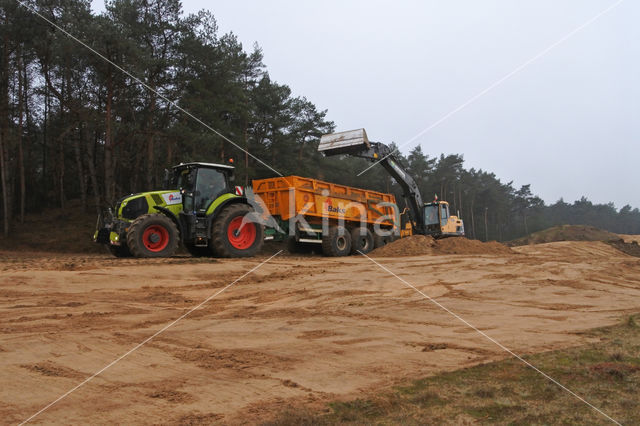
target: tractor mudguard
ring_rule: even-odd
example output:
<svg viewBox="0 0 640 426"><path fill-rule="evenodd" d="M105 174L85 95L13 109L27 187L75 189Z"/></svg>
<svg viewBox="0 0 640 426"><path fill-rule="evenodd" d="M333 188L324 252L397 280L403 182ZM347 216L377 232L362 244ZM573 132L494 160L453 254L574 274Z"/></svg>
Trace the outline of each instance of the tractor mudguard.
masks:
<svg viewBox="0 0 640 426"><path fill-rule="evenodd" d="M184 231L182 223L180 222L176 216L172 211L165 207L155 205L155 206L152 207L165 215L171 219L176 225L178 229L179 233L181 237L181 239L184 234L183 230Z"/></svg>
<svg viewBox="0 0 640 426"><path fill-rule="evenodd" d="M208 213L207 220L207 235L211 236L211 230L213 222L215 219L226 206L237 203L249 204L247 198L243 196L239 196L231 193L227 193L219 197L212 203L207 212Z"/></svg>

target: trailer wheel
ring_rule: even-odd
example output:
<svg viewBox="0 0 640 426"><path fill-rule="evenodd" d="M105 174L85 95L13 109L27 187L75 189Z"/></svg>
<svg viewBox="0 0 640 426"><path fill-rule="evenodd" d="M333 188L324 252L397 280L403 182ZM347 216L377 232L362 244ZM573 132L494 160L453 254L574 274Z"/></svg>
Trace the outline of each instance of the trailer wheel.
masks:
<svg viewBox="0 0 640 426"><path fill-rule="evenodd" d="M253 210L248 204L232 204L224 208L224 209L215 219L212 228L211 242L210 245L214 254L221 257L250 257L255 256L262 247L264 240L264 228L262 224L251 222L243 222L244 217Z"/></svg>
<svg viewBox="0 0 640 426"><path fill-rule="evenodd" d="M373 235L369 229L365 227L352 228L351 232L352 248L351 250L352 254L365 254L370 252L374 247L374 240Z"/></svg>
<svg viewBox="0 0 640 426"><path fill-rule="evenodd" d="M169 218L162 214L145 214L133 221L127 233L127 245L132 254L136 257L148 258L155 257L169 257L173 255L178 247L179 233L175 223Z"/></svg>
<svg viewBox="0 0 640 426"><path fill-rule="evenodd" d="M335 225L329 228L328 235L323 235L322 242L322 248L324 256L330 256L334 257L341 256L348 256L351 252L351 235L343 226Z"/></svg>

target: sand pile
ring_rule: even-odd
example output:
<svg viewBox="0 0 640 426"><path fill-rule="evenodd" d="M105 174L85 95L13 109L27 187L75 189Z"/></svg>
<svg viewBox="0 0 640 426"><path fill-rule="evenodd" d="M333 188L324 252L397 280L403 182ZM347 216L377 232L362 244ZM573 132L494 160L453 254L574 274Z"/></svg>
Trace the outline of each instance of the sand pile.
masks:
<svg viewBox="0 0 640 426"><path fill-rule="evenodd" d="M636 241L627 242L621 239L617 241L611 241L607 242L608 244L622 252L631 256L640 257L640 244Z"/></svg>
<svg viewBox="0 0 640 426"><path fill-rule="evenodd" d="M532 244L537 244L561 241L615 241L620 240L620 236L616 234L591 226L581 225L563 225L546 229L512 241L508 243L511 246L516 246Z"/></svg>
<svg viewBox="0 0 640 426"><path fill-rule="evenodd" d="M436 241L436 251L441 254L513 254L514 252L508 247L495 241L484 242L477 240L473 240L462 237L452 237L441 239Z"/></svg>
<svg viewBox="0 0 640 426"><path fill-rule="evenodd" d="M369 255L376 256L386 257L405 256L413 256L433 254L436 242L432 236L414 235L412 236L400 239L372 251Z"/></svg>
<svg viewBox="0 0 640 426"><path fill-rule="evenodd" d="M374 256L384 257L407 256L431 255L444 254L513 254L514 252L509 248L497 242L493 241L485 243L477 240L472 240L462 237L453 237L435 240L432 236L414 235L414 236L403 238L394 242L374 250L369 255Z"/></svg>

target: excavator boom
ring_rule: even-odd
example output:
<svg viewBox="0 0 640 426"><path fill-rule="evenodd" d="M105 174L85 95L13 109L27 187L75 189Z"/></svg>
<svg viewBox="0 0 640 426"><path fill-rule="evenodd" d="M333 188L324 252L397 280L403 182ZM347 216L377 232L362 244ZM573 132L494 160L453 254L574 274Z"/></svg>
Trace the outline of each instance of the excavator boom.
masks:
<svg viewBox="0 0 640 426"><path fill-rule="evenodd" d="M358 129L349 131L339 132L322 136L317 150L323 152L326 156L341 155L348 155L367 159L374 162L378 162L396 180L403 190L404 197L409 207L410 216L413 228L418 233L425 233L422 198L417 185L412 177L403 168L392 150L385 144L378 142L370 142L364 129Z"/></svg>

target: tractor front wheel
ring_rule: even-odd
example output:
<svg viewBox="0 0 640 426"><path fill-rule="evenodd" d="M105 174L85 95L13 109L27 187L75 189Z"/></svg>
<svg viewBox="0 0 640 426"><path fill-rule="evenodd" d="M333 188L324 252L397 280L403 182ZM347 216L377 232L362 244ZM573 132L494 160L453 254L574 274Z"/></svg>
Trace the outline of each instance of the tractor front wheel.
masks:
<svg viewBox="0 0 640 426"><path fill-rule="evenodd" d="M162 214L147 214L139 217L132 222L127 233L127 245L132 254L136 257L150 258L153 257L169 257L173 255L178 247L179 233L175 223L169 218Z"/></svg>
<svg viewBox="0 0 640 426"><path fill-rule="evenodd" d="M232 204L224 208L215 219L212 228L210 246L214 254L220 257L250 257L255 256L262 247L264 240L264 228L262 224L251 221L247 215L252 212L252 208L246 204Z"/></svg>

